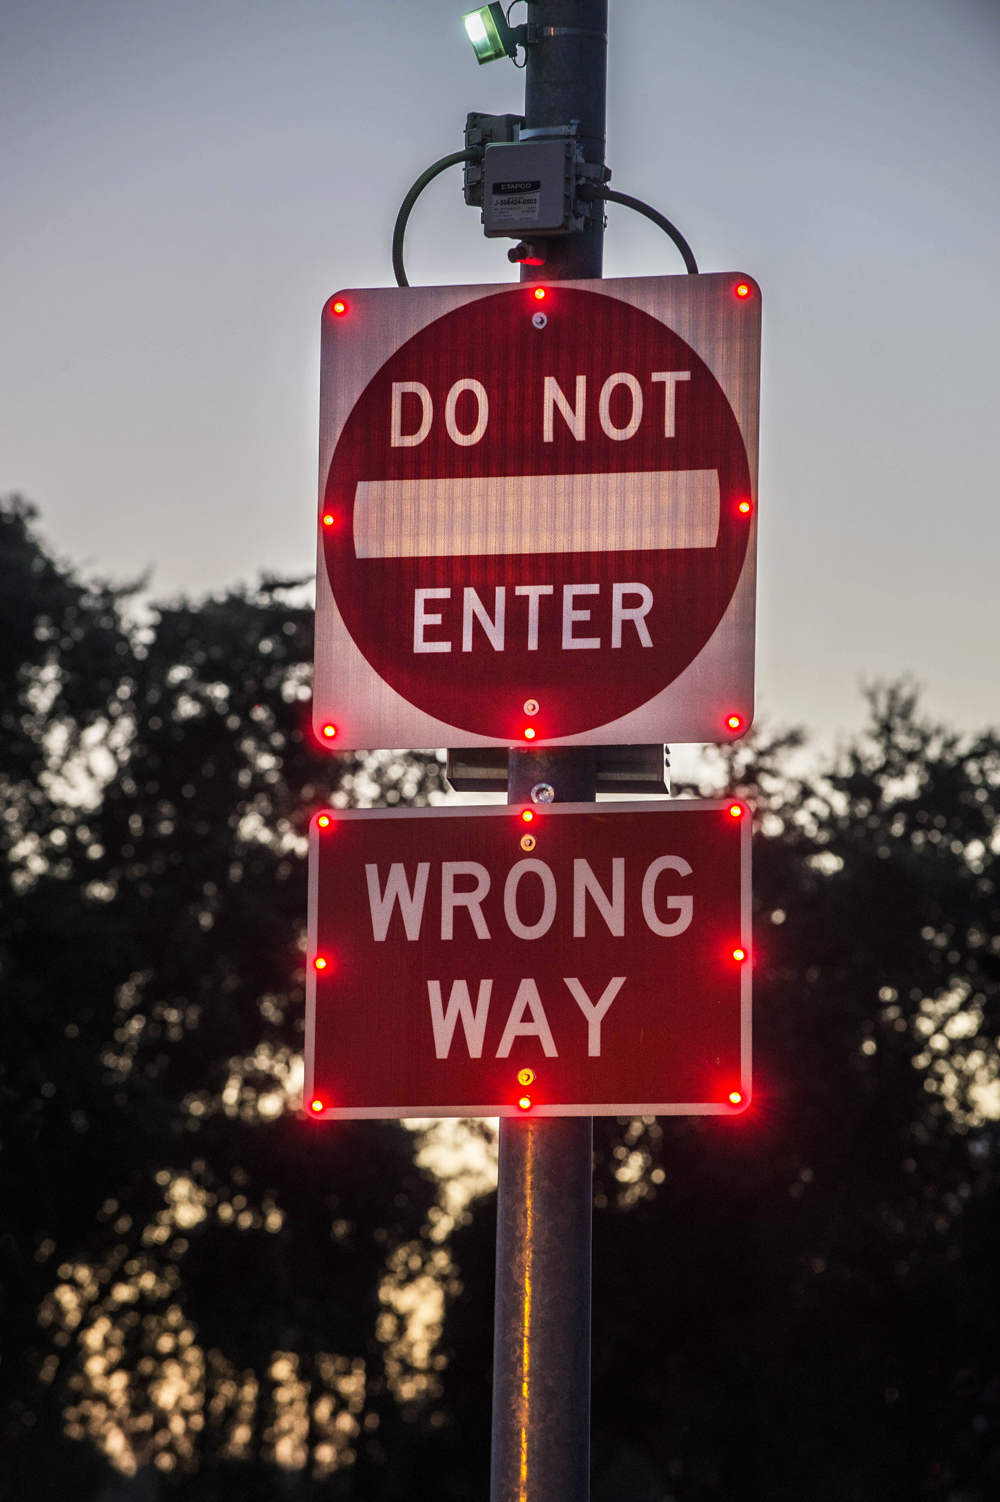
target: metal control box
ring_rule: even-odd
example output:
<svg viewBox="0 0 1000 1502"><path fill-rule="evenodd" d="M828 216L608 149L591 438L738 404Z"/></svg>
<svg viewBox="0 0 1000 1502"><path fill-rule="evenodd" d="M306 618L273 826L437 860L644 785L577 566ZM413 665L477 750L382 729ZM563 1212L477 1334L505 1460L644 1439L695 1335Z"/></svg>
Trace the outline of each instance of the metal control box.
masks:
<svg viewBox="0 0 1000 1502"><path fill-rule="evenodd" d="M511 114L496 116L479 112L470 112L467 117L465 133L465 150L477 152L477 158L466 162L464 172L464 196L467 205L481 208L483 204L483 161L486 150L491 144L517 141L524 117Z"/></svg>
<svg viewBox="0 0 1000 1502"><path fill-rule="evenodd" d="M486 237L519 237L523 235L566 234L582 228L582 217L573 216L576 181L576 144L571 138L539 141L498 143L487 145L483 170L483 220Z"/></svg>

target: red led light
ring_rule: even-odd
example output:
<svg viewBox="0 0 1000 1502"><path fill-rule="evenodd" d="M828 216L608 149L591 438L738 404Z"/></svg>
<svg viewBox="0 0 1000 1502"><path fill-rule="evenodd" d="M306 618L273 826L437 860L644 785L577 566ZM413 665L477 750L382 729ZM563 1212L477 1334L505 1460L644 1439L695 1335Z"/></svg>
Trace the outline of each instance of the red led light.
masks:
<svg viewBox="0 0 1000 1502"><path fill-rule="evenodd" d="M317 822L320 828L328 828L331 822L329 815L319 815Z"/></svg>
<svg viewBox="0 0 1000 1502"><path fill-rule="evenodd" d="M743 962L746 958L746 951L741 947L737 947L733 949L732 954L733 959L738 962Z"/></svg>
<svg viewBox="0 0 1000 1502"><path fill-rule="evenodd" d="M750 513L752 509L751 501L743 500L738 504L738 510L745 515Z"/></svg>
<svg viewBox="0 0 1000 1502"><path fill-rule="evenodd" d="M331 526L334 521L334 516L328 513L323 515L322 520L324 526Z"/></svg>
<svg viewBox="0 0 1000 1502"><path fill-rule="evenodd" d="M742 720L740 716L736 714L732 714L726 719L726 724L729 729L733 731L741 729L742 724Z"/></svg>
<svg viewBox="0 0 1000 1502"><path fill-rule="evenodd" d="M534 728L529 726L524 731L524 735L525 739L530 740L534 739L536 735L536 732Z"/></svg>
<svg viewBox="0 0 1000 1502"><path fill-rule="evenodd" d="M317 957L314 961L314 966L317 971L324 971L328 966L328 962L326 958L322 957Z"/></svg>
<svg viewBox="0 0 1000 1502"><path fill-rule="evenodd" d="M530 1109L531 1103L530 1098L526 1096L522 1096L518 1101L519 1109L526 1110Z"/></svg>
<svg viewBox="0 0 1000 1502"><path fill-rule="evenodd" d="M312 1112L317 1113L321 1112L324 1108L324 1102L319 1098L314 1098L310 1103L310 1108Z"/></svg>
<svg viewBox="0 0 1000 1502"><path fill-rule="evenodd" d="M741 282L736 285L735 290L736 296L741 299L747 298L750 294L751 288L747 283Z"/></svg>
<svg viewBox="0 0 1000 1502"><path fill-rule="evenodd" d="M322 727L322 733L324 738L331 739L335 737L337 732L336 727L331 724L327 724Z"/></svg>
<svg viewBox="0 0 1000 1502"><path fill-rule="evenodd" d="M333 312L339 316L345 314L347 310L347 303L341 299L337 299L332 305Z"/></svg>
<svg viewBox="0 0 1000 1502"><path fill-rule="evenodd" d="M527 809L522 812L521 817L524 823L528 823L532 822L535 816L532 810Z"/></svg>
<svg viewBox="0 0 1000 1502"><path fill-rule="evenodd" d="M731 817L735 819L741 818L744 811L741 805L735 803L729 806L728 811Z"/></svg>
<svg viewBox="0 0 1000 1502"><path fill-rule="evenodd" d="M546 289L539 287L534 290L534 297L541 302L546 296Z"/></svg>
<svg viewBox="0 0 1000 1502"><path fill-rule="evenodd" d="M730 1103L734 1105L738 1105L742 1103L743 1097L741 1092L737 1090L733 1090L729 1094L728 1098Z"/></svg>

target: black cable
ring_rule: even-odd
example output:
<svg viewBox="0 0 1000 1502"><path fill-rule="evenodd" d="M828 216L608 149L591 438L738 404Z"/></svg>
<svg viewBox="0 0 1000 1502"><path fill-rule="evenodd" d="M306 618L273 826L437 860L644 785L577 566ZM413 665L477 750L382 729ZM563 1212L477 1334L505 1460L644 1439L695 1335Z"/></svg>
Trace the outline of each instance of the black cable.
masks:
<svg viewBox="0 0 1000 1502"><path fill-rule="evenodd" d="M508 27L510 27L510 14L514 7L518 3L527 3L527 0L512 0L505 11L505 17ZM526 66L527 56L523 62L518 63L516 55L516 45L514 54L510 59L516 67L523 70ZM524 48L526 54L527 50L526 44Z"/></svg>
<svg viewBox="0 0 1000 1502"><path fill-rule="evenodd" d="M698 274L698 267L693 253L687 241L676 227L660 213L642 201L602 185L595 185L594 196L599 199L616 203L632 209L646 217L666 233L672 240L682 256L688 273L694 275Z"/></svg>
<svg viewBox="0 0 1000 1502"><path fill-rule="evenodd" d="M437 175L449 167L467 162L479 161L479 153L472 148L446 156L434 163L415 182L405 197L399 210L395 224L392 243L392 263L397 285L401 287L409 287L403 263L403 244L406 227L410 212L420 193Z"/></svg>

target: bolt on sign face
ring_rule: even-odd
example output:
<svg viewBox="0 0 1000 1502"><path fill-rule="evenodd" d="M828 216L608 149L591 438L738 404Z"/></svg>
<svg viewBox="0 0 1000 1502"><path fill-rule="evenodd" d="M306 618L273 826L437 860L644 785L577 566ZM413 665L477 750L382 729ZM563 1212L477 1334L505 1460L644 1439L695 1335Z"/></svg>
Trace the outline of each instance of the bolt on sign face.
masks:
<svg viewBox="0 0 1000 1502"><path fill-rule="evenodd" d="M316 1118L600 1114L734 1114L750 1100L751 911L750 814L740 802L677 800L639 804L323 811L311 829L305 1114Z"/></svg>
<svg viewBox="0 0 1000 1502"><path fill-rule="evenodd" d="M538 703L530 724L536 745L725 740L743 734L752 721L760 291L746 276L711 275L562 283L349 291L329 300L323 322L315 727L321 742L337 747L516 744L525 740L525 702Z"/></svg>

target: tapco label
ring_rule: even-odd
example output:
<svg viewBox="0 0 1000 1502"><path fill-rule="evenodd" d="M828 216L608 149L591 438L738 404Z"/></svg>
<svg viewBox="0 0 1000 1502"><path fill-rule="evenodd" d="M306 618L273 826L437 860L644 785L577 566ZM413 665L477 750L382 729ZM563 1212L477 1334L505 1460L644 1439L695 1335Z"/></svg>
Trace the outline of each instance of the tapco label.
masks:
<svg viewBox="0 0 1000 1502"><path fill-rule="evenodd" d="M740 802L678 800L641 804L322 812L311 831L306 1109L314 1116L376 1116L648 1113L725 1114L744 1109L750 1094L750 817Z"/></svg>
<svg viewBox="0 0 1000 1502"><path fill-rule="evenodd" d="M495 182L492 187L492 217L494 221L537 219L539 214L541 181L503 181Z"/></svg>
<svg viewBox="0 0 1000 1502"><path fill-rule="evenodd" d="M714 276L600 283L344 294L327 313L324 371L326 418L317 653L316 729L339 746L522 743L527 729L535 743L726 739L747 729L753 710L753 617L759 293L751 281ZM445 293L476 295L431 317ZM392 328L396 343L371 369ZM504 183L513 195L529 184ZM525 702L538 705L528 725Z"/></svg>

